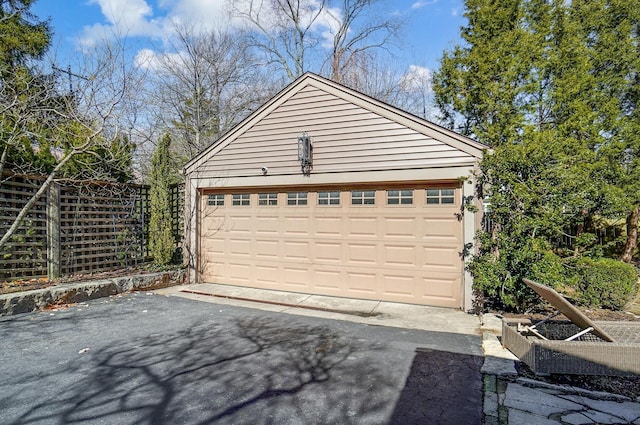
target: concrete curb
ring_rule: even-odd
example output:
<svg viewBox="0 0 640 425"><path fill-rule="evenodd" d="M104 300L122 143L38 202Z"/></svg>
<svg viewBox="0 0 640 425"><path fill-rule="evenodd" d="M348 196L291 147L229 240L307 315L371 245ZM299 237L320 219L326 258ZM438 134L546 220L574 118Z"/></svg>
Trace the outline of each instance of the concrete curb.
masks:
<svg viewBox="0 0 640 425"><path fill-rule="evenodd" d="M31 291L19 292L0 295L0 316L4 316L31 312L51 305L83 302L85 301L131 291L159 289L184 283L186 275L184 269L175 271L163 272L119 277L101 280L59 285Z"/></svg>

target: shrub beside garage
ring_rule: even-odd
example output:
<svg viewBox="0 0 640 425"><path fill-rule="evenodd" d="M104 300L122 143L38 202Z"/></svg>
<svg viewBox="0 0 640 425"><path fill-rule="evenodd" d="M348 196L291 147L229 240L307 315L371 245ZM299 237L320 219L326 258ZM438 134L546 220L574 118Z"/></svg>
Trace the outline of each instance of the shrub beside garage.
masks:
<svg viewBox="0 0 640 425"><path fill-rule="evenodd" d="M529 310L542 300L522 282L522 278L528 278L551 287L566 295L574 303L592 308L602 308L616 311L623 310L628 303L634 299L640 288L638 280L638 269L632 265L615 259L582 257L574 258L561 258L549 250L545 250L535 253L531 250L521 250L518 254L524 258L513 259L513 257L484 255L476 258L469 264L469 268L474 277L474 288L477 294L482 294L485 308L508 311L523 312ZM517 261L521 273L517 275L509 272L510 264Z"/></svg>
<svg viewBox="0 0 640 425"><path fill-rule="evenodd" d="M634 266L614 259L604 258L593 259L589 258L581 258L575 262L576 294L580 303L592 307L616 310L622 310L625 306L636 294L638 290L638 273Z"/></svg>

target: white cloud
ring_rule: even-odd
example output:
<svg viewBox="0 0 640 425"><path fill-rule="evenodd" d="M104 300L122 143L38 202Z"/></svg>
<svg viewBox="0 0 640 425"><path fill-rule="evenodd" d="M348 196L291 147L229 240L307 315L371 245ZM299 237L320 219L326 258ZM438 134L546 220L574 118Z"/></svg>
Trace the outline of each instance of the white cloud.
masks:
<svg viewBox="0 0 640 425"><path fill-rule="evenodd" d="M218 26L230 23L225 11L225 0L179 0L174 1L169 13L169 17L172 21L183 22L187 22L206 27L220 27Z"/></svg>
<svg viewBox="0 0 640 425"><path fill-rule="evenodd" d="M147 17L152 16L152 9L145 0L91 0L89 4L98 4L103 15L111 25L121 25L127 28L139 28L140 24L145 25Z"/></svg>
<svg viewBox="0 0 640 425"><path fill-rule="evenodd" d="M105 22L97 23L84 27L79 39L80 45L85 47L94 45L99 40L122 36L146 37L154 39L166 40L172 36L175 31L175 24L189 23L206 29L230 24L230 20L226 18L224 8L225 0L158 0L154 3L150 0L90 0L90 4L94 4L99 6Z"/></svg>
<svg viewBox="0 0 640 425"><path fill-rule="evenodd" d="M158 53L150 49L141 49L136 55L134 59L135 65L143 69L147 69L154 70L158 68Z"/></svg>
<svg viewBox="0 0 640 425"><path fill-rule="evenodd" d="M402 76L401 81L404 86L405 87L410 90L420 91L431 92L431 88L432 72L430 69L416 65L410 65L406 73Z"/></svg>
<svg viewBox="0 0 640 425"><path fill-rule="evenodd" d="M411 5L411 9L414 10L422 8L426 6L435 4L439 0L434 0L430 1L419 1L415 2Z"/></svg>
<svg viewBox="0 0 640 425"><path fill-rule="evenodd" d="M175 33L176 27L187 25L204 30L240 27L246 23L237 18L231 18L226 8L227 0L88 0L91 4L99 7L104 20L84 27L78 38L79 43L82 48L94 47L100 41L121 37L139 37L152 39L167 43ZM325 8L317 14L321 3L317 0L308 0L308 7L302 19L303 25L314 19L311 29L320 39L322 48L332 48L334 34L338 31L343 18L343 11L339 8ZM275 28L279 18L267 7L265 1L265 6L259 12L259 17L265 28ZM139 52L137 60L149 61L151 50ZM233 5L239 9L247 6L249 0L236 0ZM259 0L256 4L262 4Z"/></svg>
<svg viewBox="0 0 640 425"><path fill-rule="evenodd" d="M139 51L134 58L135 65L143 69L152 71L161 75L171 69L173 73L178 69L186 69L185 67L189 60L185 52L161 53L146 48Z"/></svg>
<svg viewBox="0 0 640 425"><path fill-rule="evenodd" d="M89 4L94 4L99 6L105 22L97 23L84 27L79 37L79 42L82 47L87 47L95 45L99 40L109 39L120 36L130 36L159 37L162 33L162 27L159 21L153 17L153 10L149 4L144 0L91 0Z"/></svg>

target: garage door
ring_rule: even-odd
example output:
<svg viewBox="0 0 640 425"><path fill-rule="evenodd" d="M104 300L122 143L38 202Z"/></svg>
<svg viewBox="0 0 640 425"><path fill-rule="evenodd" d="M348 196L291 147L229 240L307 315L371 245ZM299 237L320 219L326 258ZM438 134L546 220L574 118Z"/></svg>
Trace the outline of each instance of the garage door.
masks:
<svg viewBox="0 0 640 425"><path fill-rule="evenodd" d="M460 255L463 244L462 225L455 214L460 212L460 188L446 187L403 187L383 189L357 188L348 190L332 188L311 191L291 190L275 192L204 192L200 211L199 258L200 281L305 293L451 307L461 307L463 265Z"/></svg>

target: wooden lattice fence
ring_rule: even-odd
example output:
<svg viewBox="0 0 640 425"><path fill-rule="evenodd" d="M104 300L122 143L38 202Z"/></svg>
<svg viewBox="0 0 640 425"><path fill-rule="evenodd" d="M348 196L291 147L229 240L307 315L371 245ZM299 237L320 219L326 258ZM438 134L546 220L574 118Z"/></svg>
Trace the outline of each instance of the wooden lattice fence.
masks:
<svg viewBox="0 0 640 425"><path fill-rule="evenodd" d="M41 197L27 214L20 227L6 245L0 251L0 280L5 280L17 277L30 278L47 276L47 257L46 253L47 241L47 231L46 198ZM42 183L41 179L31 177L15 176L0 185L0 234L4 234L11 225L19 212L36 192Z"/></svg>
<svg viewBox="0 0 640 425"><path fill-rule="evenodd" d="M58 255L59 261L59 275L69 275L104 270L110 270L139 264L148 261L149 254L147 245L149 206L148 188L144 186L100 184L82 184L70 186L60 186L49 192L56 192L51 198L58 197L58 217L52 217L52 221L59 220L59 252L51 252L52 260ZM52 226L54 238L57 230ZM51 274L56 274L52 269Z"/></svg>
<svg viewBox="0 0 640 425"><path fill-rule="evenodd" d="M149 210L150 206L149 187L144 185L112 184L101 182L66 182L54 183L27 216L19 230L12 238L10 243L0 251L0 280L27 278L68 276L73 274L112 270L141 264L150 260L148 240ZM36 178L13 176L4 180L0 185L0 232L6 232L18 213L42 182ZM172 228L176 241L176 247L180 249L182 241L184 192L182 185L175 185L171 193L173 223Z"/></svg>
<svg viewBox="0 0 640 425"><path fill-rule="evenodd" d="M174 238L176 245L174 260L178 261L183 257L182 249L184 237L184 226L185 222L184 215L185 188L184 184L174 184L171 188L170 196L172 223L172 229Z"/></svg>

